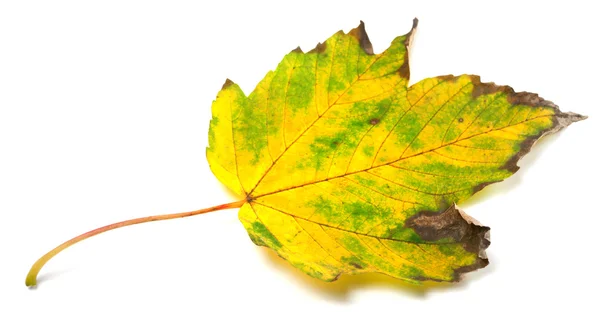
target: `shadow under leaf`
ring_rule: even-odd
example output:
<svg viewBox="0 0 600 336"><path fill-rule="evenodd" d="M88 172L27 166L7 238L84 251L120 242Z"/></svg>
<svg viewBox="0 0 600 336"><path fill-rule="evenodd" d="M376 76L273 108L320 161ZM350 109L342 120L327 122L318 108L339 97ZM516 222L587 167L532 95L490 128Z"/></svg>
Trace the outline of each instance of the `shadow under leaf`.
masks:
<svg viewBox="0 0 600 336"><path fill-rule="evenodd" d="M335 281L331 282L327 282L311 277L292 266L287 261L280 257L272 250L265 248L259 248L262 254L272 267L277 269L277 271L286 272L294 283L301 286L317 292L334 300L344 302L349 301L351 293L356 291L373 289L380 290L392 291L404 294L414 298L422 299L426 298L429 293L434 292L457 290L466 288L469 282L472 282L496 270L493 262L485 268L465 275L463 280L457 283L439 282L428 281L424 282L420 285L411 284L401 280L379 273L369 273L354 275L343 275Z"/></svg>

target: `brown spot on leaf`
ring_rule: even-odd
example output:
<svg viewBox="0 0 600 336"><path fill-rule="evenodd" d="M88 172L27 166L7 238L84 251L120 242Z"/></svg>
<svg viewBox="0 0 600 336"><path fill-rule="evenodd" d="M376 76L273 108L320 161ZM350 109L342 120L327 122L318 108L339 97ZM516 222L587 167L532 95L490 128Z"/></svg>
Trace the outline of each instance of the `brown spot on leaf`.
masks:
<svg viewBox="0 0 600 336"><path fill-rule="evenodd" d="M350 262L350 265L354 267L355 268L359 269L363 269L364 267L361 265L355 262Z"/></svg>
<svg viewBox="0 0 600 336"><path fill-rule="evenodd" d="M471 271L487 266L488 262L485 250L490 244L489 233L489 227L482 226L474 219L466 214L455 205L448 207L444 212L436 212L426 211L418 213L407 220L405 226L413 229L423 240L433 242L450 238L455 242L460 243L466 251L477 254L477 259L474 264L456 269L453 281L459 281L462 274Z"/></svg>
<svg viewBox="0 0 600 336"><path fill-rule="evenodd" d="M290 52L294 53L303 53L303 52L300 47L299 45L298 47L297 47Z"/></svg>
<svg viewBox="0 0 600 336"><path fill-rule="evenodd" d="M460 123L464 122L464 120L461 116L459 119L458 117L458 122Z"/></svg>
<svg viewBox="0 0 600 336"><path fill-rule="evenodd" d="M360 46L366 54L371 55L373 55L373 48L371 43L366 32L364 22L362 21L361 20L359 26L351 30L348 34L349 35L355 37L359 42Z"/></svg>
<svg viewBox="0 0 600 336"><path fill-rule="evenodd" d="M372 125L378 125L376 124L380 123L380 119L376 118L371 118L373 119L369 120L369 123Z"/></svg>

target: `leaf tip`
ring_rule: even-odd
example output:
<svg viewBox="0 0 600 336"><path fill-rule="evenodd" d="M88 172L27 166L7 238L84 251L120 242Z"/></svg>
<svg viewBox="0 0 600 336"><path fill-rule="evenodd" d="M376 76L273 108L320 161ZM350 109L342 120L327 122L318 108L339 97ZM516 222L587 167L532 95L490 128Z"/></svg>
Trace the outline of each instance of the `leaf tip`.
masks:
<svg viewBox="0 0 600 336"><path fill-rule="evenodd" d="M405 47L406 51L404 54L404 61L402 65L398 70L399 76L409 81L410 79L409 55L409 51L412 40L414 38L414 34L418 25L418 19L415 17L413 20L413 24L410 31L404 35L404 39L403 43Z"/></svg>
<svg viewBox="0 0 600 336"><path fill-rule="evenodd" d="M319 53L324 53L326 49L326 42L322 42L324 43L318 43L313 49L308 52L309 54L314 53L321 54Z"/></svg>
<svg viewBox="0 0 600 336"><path fill-rule="evenodd" d="M419 19L415 17L414 19L413 17L413 23L412 27L411 32L415 30L417 28L419 20L417 20Z"/></svg>
<svg viewBox="0 0 600 336"><path fill-rule="evenodd" d="M553 133L561 129L566 127L575 122L587 119L587 116L571 112L562 112L557 105L550 101L546 100L535 93L527 92L515 92L510 86L502 85L497 85L493 82L482 82L479 75L468 75L473 84L472 97L476 98L480 96L500 92L506 95L506 98L509 103L513 105L523 105L533 107L551 108L554 112L555 122L552 128L542 133L538 138L544 135Z"/></svg>
<svg viewBox="0 0 600 336"><path fill-rule="evenodd" d="M225 90L226 89L235 83L232 81L228 78L227 78L221 89L221 90Z"/></svg>
<svg viewBox="0 0 600 336"><path fill-rule="evenodd" d="M408 48L412 42L412 40L414 36L414 34L418 26L419 21L416 17L413 19L413 23L411 28L409 32L405 35L406 37L405 42L405 46Z"/></svg>
<svg viewBox="0 0 600 336"><path fill-rule="evenodd" d="M554 110L553 123L551 127L544 130L537 134L530 136L524 140L521 144L520 150L511 157L502 167L502 168L514 173L519 170L518 161L524 156L531 151L532 148L539 139L543 137L557 132L575 122L587 119L587 116L586 116L571 112L561 112L556 105L551 102L542 99L535 95L541 101L537 106L543 106L552 108ZM531 94L526 92L521 92L514 95L522 94L520 93Z"/></svg>
<svg viewBox="0 0 600 336"><path fill-rule="evenodd" d="M587 116L571 112L560 112L556 114L557 122L560 126L562 128L566 127L575 122L581 121L586 119L589 117Z"/></svg>
<svg viewBox="0 0 600 336"><path fill-rule="evenodd" d="M366 31L364 22L361 20L358 26L350 31L348 35L355 37L358 41L362 50L367 54L369 55L373 55L374 54L372 45Z"/></svg>

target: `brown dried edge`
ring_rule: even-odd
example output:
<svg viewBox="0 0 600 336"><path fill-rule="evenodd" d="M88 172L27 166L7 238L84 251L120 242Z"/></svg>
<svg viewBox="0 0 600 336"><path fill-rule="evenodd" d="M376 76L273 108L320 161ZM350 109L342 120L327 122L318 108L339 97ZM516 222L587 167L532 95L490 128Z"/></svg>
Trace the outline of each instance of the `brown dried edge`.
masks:
<svg viewBox="0 0 600 336"><path fill-rule="evenodd" d="M507 100L510 104L517 105L523 105L533 107L538 107L549 108L553 110L553 122L552 126L535 135L530 136L522 142L520 150L511 157L501 168L508 170L514 173L519 170L518 161L529 152L535 143L544 136L557 132L575 122L587 119L587 117L573 112L562 112L557 105L550 101L544 99L537 94L529 92L516 92L510 86L502 85L497 85L492 82L481 82L480 76L474 75L468 75L473 84L473 88L472 95L474 99L482 95L494 94L500 92L506 95ZM455 81L459 77L451 75L435 77L447 81ZM492 183L485 183L474 188L476 192L480 190Z"/></svg>
<svg viewBox="0 0 600 336"><path fill-rule="evenodd" d="M374 54L372 45L368 36L366 32L364 23L361 19L359 26L351 30L348 34L349 35L355 37L358 41L361 47L365 53L369 55L373 55Z"/></svg>
<svg viewBox="0 0 600 336"><path fill-rule="evenodd" d="M464 273L470 272L487 266L489 262L485 251L490 244L490 228L482 225L476 220L465 213L454 204L445 210L438 212L427 211L421 212L411 217L406 221L405 226L411 228L425 241L435 242L445 238L450 238L455 242L460 243L466 251L477 254L477 258L475 262L470 265L460 267L455 269L451 282L457 282L461 280ZM419 277L414 280L424 281L426 280L439 281L443 280L433 278L423 277Z"/></svg>
<svg viewBox="0 0 600 336"><path fill-rule="evenodd" d="M412 228L423 239L427 241L437 241L443 238L449 238L461 243L466 250L473 253L477 253L478 259L472 265L461 267L455 270L453 281L460 281L463 274L472 271L485 267L489 264L485 252L490 243L489 236L489 228L481 225L474 219L466 214L455 205L443 211L437 212L420 212L407 220L405 226ZM520 159L527 154L538 140L546 135L554 133L570 125L571 123L586 119L588 117L571 112L562 112L557 105L540 97L536 93L524 92L515 92L510 86L498 85L492 82L482 83L478 75L469 75L474 87L472 93L473 98L489 94L500 92L506 95L508 102L514 105L524 105L534 107L542 107L552 109L554 113L552 126L535 135L530 136L522 142L520 150L511 157L501 168L514 173L520 168L517 164ZM482 183L474 187L474 194L489 185L500 181ZM455 81L458 77L448 75L436 77L448 81ZM440 281L435 279L424 278L416 280L429 280Z"/></svg>
<svg viewBox="0 0 600 336"><path fill-rule="evenodd" d="M221 90L223 90L234 84L234 82L229 79L228 77L225 82L222 86Z"/></svg>
<svg viewBox="0 0 600 336"><path fill-rule="evenodd" d="M398 72L401 77L406 79L407 81L410 80L410 72L409 57L410 47L419 22L417 18L414 18L412 27L410 31L405 35L404 46L405 44L406 51L404 55L404 61L402 65L399 69Z"/></svg>
<svg viewBox="0 0 600 336"><path fill-rule="evenodd" d="M411 43L418 24L418 19L414 17L412 28L408 33L404 35L405 38L404 43L406 50L404 57L404 61L402 65L398 70L398 74L403 78L410 80L409 53L409 47ZM348 35L353 36L358 40L361 47L366 54L370 55L374 55L373 48L365 28L365 23L361 20L358 26L349 31ZM311 50L307 53L322 53L327 49L326 42L319 43ZM227 79L222 88L223 90L233 84L232 80ZM303 53L302 49L298 46L290 52L299 53ZM343 34L342 30L336 32Z"/></svg>
<svg viewBox="0 0 600 336"><path fill-rule="evenodd" d="M404 35L405 38L404 43L406 50L403 65L398 70L399 75L409 81L410 76L409 59L409 47L411 43L418 24L418 19L414 17L412 28L408 33ZM361 20L358 27L352 29L347 35L353 36L358 40L361 47L366 54L370 55L374 55L373 48L365 28L365 23ZM308 53L323 53L326 49L326 42L316 44L316 47L309 51ZM299 47L292 51L295 52L302 52ZM341 30L337 32L344 34Z"/></svg>

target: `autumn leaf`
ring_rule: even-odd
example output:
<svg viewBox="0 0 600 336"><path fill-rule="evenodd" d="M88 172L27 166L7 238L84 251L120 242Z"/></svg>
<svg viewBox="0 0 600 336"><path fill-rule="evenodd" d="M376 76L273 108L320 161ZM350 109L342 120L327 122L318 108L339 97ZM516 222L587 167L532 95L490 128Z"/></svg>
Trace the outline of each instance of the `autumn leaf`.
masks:
<svg viewBox="0 0 600 336"><path fill-rule="evenodd" d="M304 52L298 48L287 54L275 70L269 72L248 96L238 86L228 79L213 104L207 158L214 175L240 197L241 201L189 212L140 218L112 224L71 239L45 255L35 263L27 277L26 285L35 285L38 272L46 262L59 252L81 240L117 228L151 221L190 216L217 210L241 207L239 217L254 244L268 247L308 275L327 281L335 280L342 274L377 272L415 283L426 280L457 281L463 273L488 265L485 250L489 244L489 228L480 225L456 206L488 185L506 179L518 170L517 162L539 139L586 117L577 114L561 112L556 105L528 92L515 93L510 87L481 82L477 75L429 77L409 87L408 49L417 25L416 18L410 32L393 40L382 54L374 54L363 23L348 33L338 32L309 52Z"/></svg>
<svg viewBox="0 0 600 336"><path fill-rule="evenodd" d="M415 19L413 29L406 35L396 38L384 52L375 55L362 23L347 34L339 32L306 53L297 48L286 55L275 71L269 72L247 97L235 83L228 80L214 102L207 155L212 171L220 181L246 200L239 213L239 217L255 244L266 246L307 274L326 281L336 280L340 274L379 272L412 282L424 280L456 281L461 273L488 265L484 250L489 244L488 228L480 226L455 206L486 186L503 180L518 170L517 162L539 138L584 118L577 114L563 113L553 104L531 93L515 93L510 87L481 82L477 75L430 77L409 87L408 47L417 24Z"/></svg>

